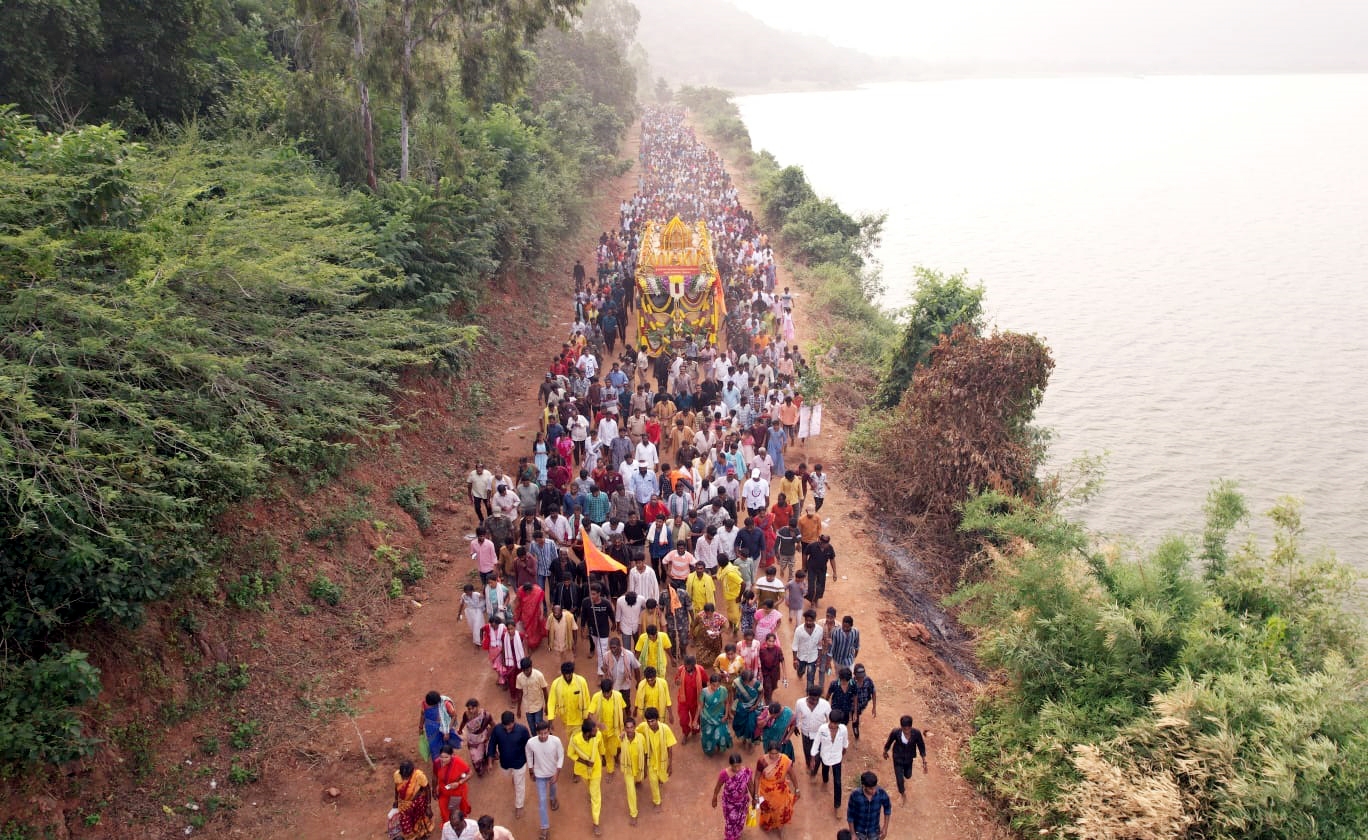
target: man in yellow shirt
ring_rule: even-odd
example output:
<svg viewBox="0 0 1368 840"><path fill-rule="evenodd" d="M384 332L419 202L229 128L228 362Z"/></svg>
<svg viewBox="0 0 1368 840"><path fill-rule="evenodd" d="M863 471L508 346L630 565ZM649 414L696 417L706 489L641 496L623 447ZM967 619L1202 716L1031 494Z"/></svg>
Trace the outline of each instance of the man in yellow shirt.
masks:
<svg viewBox="0 0 1368 840"><path fill-rule="evenodd" d="M702 561L697 561L694 566L695 572L686 579L686 591L691 601L692 611L695 615L702 611L704 604L715 604L716 582L712 576L707 573L705 565Z"/></svg>
<svg viewBox="0 0 1368 840"><path fill-rule="evenodd" d="M637 732L635 718L625 718L620 748L620 762L625 782L630 822L634 827L637 823L638 812L637 797L637 790L641 782L645 779L646 767L645 738Z"/></svg>
<svg viewBox="0 0 1368 840"><path fill-rule="evenodd" d="M568 737L587 719L590 694L587 682L584 677L574 674L575 666L573 662L564 662L561 666L561 678L554 680L549 690L547 706L547 721L555 721L559 715L564 720Z"/></svg>
<svg viewBox="0 0 1368 840"><path fill-rule="evenodd" d="M668 684L664 679L658 677L657 669L652 666L644 668L644 679L638 684L635 702L635 707L638 715L643 716L651 710L655 710L658 716L663 714L669 721L673 721L672 701Z"/></svg>
<svg viewBox="0 0 1368 840"><path fill-rule="evenodd" d="M727 557L721 556L719 560L719 570L717 578L717 584L722 593L721 604L733 631L738 631L740 623L740 599L744 585L744 581L739 569L732 565Z"/></svg>
<svg viewBox="0 0 1368 840"><path fill-rule="evenodd" d="M659 673L666 671L669 664L669 652L673 646L669 634L661 630L655 623L647 624L645 633L638 638L635 648L638 660L643 669L651 666Z"/></svg>
<svg viewBox="0 0 1368 840"><path fill-rule="evenodd" d="M777 491L780 495L785 496L790 503L802 511L804 499L804 487L802 478L798 477L793 470L786 470L783 477L777 482Z"/></svg>
<svg viewBox="0 0 1368 840"><path fill-rule="evenodd" d="M657 812L661 811L661 801L660 786L667 782L672 772L672 748L678 742L670 726L661 723L658 711L653 707L645 712L646 725L639 734L645 739L646 775L649 782L653 804Z"/></svg>
<svg viewBox="0 0 1368 840"><path fill-rule="evenodd" d="M599 824L602 803L601 786L604 760L603 741L592 720L585 720L570 738L567 748L567 755L574 763L574 772L576 776L585 780L587 784L594 835L601 835Z"/></svg>
<svg viewBox="0 0 1368 840"><path fill-rule="evenodd" d="M596 724L602 740L605 759L605 769L608 774L615 773L615 763L619 748L619 741L626 715L626 704L620 692L613 690L613 681L610 677L600 681L601 692L593 696L588 707L588 715Z"/></svg>

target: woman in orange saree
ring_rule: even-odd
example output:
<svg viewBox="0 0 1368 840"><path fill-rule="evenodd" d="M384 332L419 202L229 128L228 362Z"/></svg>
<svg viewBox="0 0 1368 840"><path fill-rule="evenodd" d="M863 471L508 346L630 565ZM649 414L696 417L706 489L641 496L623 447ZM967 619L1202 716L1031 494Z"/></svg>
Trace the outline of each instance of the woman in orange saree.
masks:
<svg viewBox="0 0 1368 840"><path fill-rule="evenodd" d="M394 775L395 791L393 807L398 810L398 824L404 840L417 840L428 837L432 833L433 827L429 781L421 770L416 769L412 761L403 761Z"/></svg>
<svg viewBox="0 0 1368 840"><path fill-rule="evenodd" d="M791 759L780 752L777 744L772 744L767 752L757 761L755 778L756 792L759 803L757 824L764 832L777 831L778 837L783 838L783 827L791 821L796 801L800 794Z"/></svg>

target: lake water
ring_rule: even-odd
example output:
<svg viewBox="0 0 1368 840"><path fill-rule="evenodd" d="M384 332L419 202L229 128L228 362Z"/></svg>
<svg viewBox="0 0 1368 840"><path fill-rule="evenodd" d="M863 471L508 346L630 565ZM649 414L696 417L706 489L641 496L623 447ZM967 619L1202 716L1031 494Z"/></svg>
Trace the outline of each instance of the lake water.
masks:
<svg viewBox="0 0 1368 840"><path fill-rule="evenodd" d="M756 146L803 167L817 190L851 211L888 213L881 254L889 306L907 303L914 265L968 273L985 285L989 319L1001 328L1038 334L1050 345L1058 362L1037 419L1055 432L1050 466L1065 464L1079 454L1108 452L1105 491L1081 512L1088 524L1107 534L1132 536L1148 547L1165 534L1200 529L1202 501L1214 479L1235 479L1259 513L1285 493L1304 499L1308 544L1327 546L1362 569L1368 565L1368 338L1368 75L1322 76L1076 78L946 81L879 85L852 91L751 96L737 100Z"/></svg>

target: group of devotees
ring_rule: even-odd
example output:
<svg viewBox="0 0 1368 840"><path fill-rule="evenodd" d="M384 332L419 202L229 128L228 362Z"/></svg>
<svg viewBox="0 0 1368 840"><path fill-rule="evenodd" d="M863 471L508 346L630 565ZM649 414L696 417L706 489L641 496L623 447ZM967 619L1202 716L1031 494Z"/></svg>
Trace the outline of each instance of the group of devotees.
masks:
<svg viewBox="0 0 1368 840"><path fill-rule="evenodd" d="M792 294L776 293L774 263L767 239L742 206L720 158L696 140L681 111L657 107L644 115L638 192L621 206L621 225L598 239L594 272L575 263L575 325L537 387L543 418L534 443L509 474L476 462L465 486L479 524L470 545L475 574L463 588L459 615L507 694L494 703L429 692L419 705L419 761L404 761L397 771L388 831L394 839L513 840L512 830L476 813L472 793L496 795L480 778L500 774L511 785L515 819L522 819L533 783L540 840L548 838L566 778L587 796L590 825L572 829L569 836L599 835L606 780L619 776L617 800L635 827L644 795L658 813L669 786L707 784L697 777L671 782L680 750L694 747L719 763L710 794L728 840L737 840L749 826L781 839L806 793L829 803L845 840L887 838L893 803L874 772L862 772L847 793L842 775L845 753L861 738L861 723L878 715L876 684L860 660L860 633L852 617L823 604L829 579L837 580L836 552L820 513L830 482L821 464L801 460L808 417L798 385L806 365L793 333ZM676 342L652 357L628 345L635 295L635 258L646 220L675 216L708 221L728 304L725 343ZM917 758L927 772L925 739L908 715L881 742L903 804ZM785 704L791 678L799 697Z"/></svg>

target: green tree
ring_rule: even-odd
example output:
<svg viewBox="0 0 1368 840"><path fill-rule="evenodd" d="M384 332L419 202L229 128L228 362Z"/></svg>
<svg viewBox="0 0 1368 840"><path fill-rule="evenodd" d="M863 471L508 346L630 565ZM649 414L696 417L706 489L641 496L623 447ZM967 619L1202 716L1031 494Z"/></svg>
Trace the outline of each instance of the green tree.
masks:
<svg viewBox="0 0 1368 840"><path fill-rule="evenodd" d="M917 367L924 364L941 337L960 325L967 325L976 335L983 329L982 306L984 290L981 284L970 284L966 271L951 275L918 266L914 271L917 281L912 303L906 310L907 323L900 344L890 359L888 369L875 400L876 407L890 409L897 405L912 382Z"/></svg>

